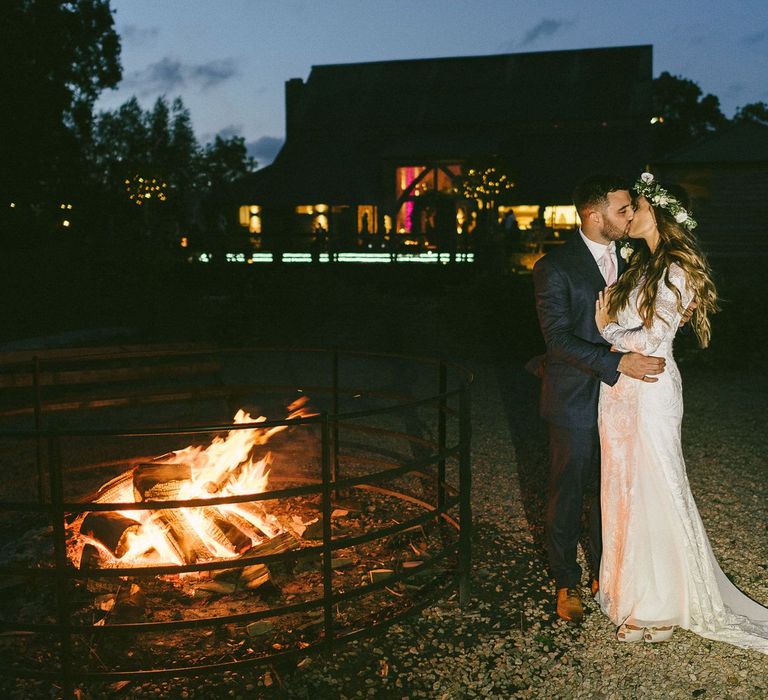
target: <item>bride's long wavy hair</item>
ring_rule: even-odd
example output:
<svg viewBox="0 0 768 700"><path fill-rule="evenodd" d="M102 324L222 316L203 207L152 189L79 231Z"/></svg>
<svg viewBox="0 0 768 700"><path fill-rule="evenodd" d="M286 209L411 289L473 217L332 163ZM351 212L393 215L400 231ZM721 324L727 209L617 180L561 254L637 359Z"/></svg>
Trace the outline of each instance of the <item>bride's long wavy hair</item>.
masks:
<svg viewBox="0 0 768 700"><path fill-rule="evenodd" d="M669 266L676 262L685 272L689 288L697 305L689 322L693 329L702 348L709 346L711 331L710 316L719 310L717 303L718 296L711 275L711 269L694 235L675 221L674 217L665 209L655 206L649 201L660 235L659 242L653 254L643 240L639 242L627 268L612 288L608 303L608 311L613 316L628 303L631 292L639 285L638 312L646 325L650 325L656 313L656 304L659 282L663 277L666 285L676 293L678 310L681 316L685 309L680 292L669 279Z"/></svg>

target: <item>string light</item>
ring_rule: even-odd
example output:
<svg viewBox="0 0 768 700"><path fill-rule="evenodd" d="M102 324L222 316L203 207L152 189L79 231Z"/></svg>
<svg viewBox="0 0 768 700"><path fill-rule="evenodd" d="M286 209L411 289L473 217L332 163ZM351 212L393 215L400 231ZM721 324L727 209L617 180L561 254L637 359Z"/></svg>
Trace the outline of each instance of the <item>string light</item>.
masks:
<svg viewBox="0 0 768 700"><path fill-rule="evenodd" d="M146 178L137 174L131 180L125 179L124 184L130 200L141 206L147 201L154 198L162 202L167 201L167 184L160 179L156 178Z"/></svg>
<svg viewBox="0 0 768 700"><path fill-rule="evenodd" d="M486 202L494 201L503 192L513 189L515 184L506 174L498 172L495 167L489 167L482 170L470 169L457 190L467 199L473 199Z"/></svg>

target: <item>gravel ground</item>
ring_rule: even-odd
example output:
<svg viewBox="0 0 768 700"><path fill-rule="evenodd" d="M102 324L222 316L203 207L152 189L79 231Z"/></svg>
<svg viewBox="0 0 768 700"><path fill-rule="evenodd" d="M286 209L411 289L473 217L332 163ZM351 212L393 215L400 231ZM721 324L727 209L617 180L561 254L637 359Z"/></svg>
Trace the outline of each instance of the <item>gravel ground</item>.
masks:
<svg viewBox="0 0 768 700"><path fill-rule="evenodd" d="M617 644L612 626L591 600L582 626L569 626L554 616L554 588L548 576L542 541L543 494L546 481L546 436L536 416L537 382L517 369L538 338L528 286L515 279L507 286L483 282L446 284L439 295L414 287L415 306L407 288L392 300L387 281L358 282L351 296L332 278L315 287L324 293L306 298L305 286L295 285L303 303L260 304L252 339L258 343L374 348L482 359L473 367L477 377L473 397L474 550L473 597L465 610L453 598L425 611L419 618L391 628L386 637L355 642L338 650L333 658L313 657L296 667L205 679L175 679L157 684L111 686L108 694L84 697L162 698L433 698L444 700L471 698L768 698L768 656L714 642L677 630L670 644ZM761 265L757 275L729 277L732 302L717 335L722 344L682 365L686 405L683 438L690 481L720 566L741 589L768 606L768 434L763 430L768 400L768 375L722 369L738 338L750 337L750 348L764 347L768 324L740 325L753 314L754 287L764 279ZM252 308L234 303L209 316L217 323L204 331L223 344L234 318L251 318ZM271 277L256 290L269 297ZM14 698L53 697L18 693ZM499 318L514 318L515 324L499 324ZM191 324L188 333L197 334L201 329ZM207 317L194 312L199 324ZM748 349L738 349L742 360Z"/></svg>
<svg viewBox="0 0 768 700"><path fill-rule="evenodd" d="M615 641L613 626L591 600L584 624L574 628L554 617L553 587L547 575L541 544L542 468L545 462L544 433L530 412L537 386L512 368L479 366L473 404L474 428L473 442L475 538L474 600L464 611L452 601L428 610L418 621L394 628L386 639L355 643L329 661L315 659L306 667L283 678L286 697L469 698L768 698L768 656L710 641L679 629L668 645L620 644ZM731 375L694 369L684 373L686 405L684 444L692 486L715 551L723 569L748 595L768 605L768 540L764 524L768 521L768 436L759 428L768 404L768 382L764 376Z"/></svg>
<svg viewBox="0 0 768 700"><path fill-rule="evenodd" d="M339 649L333 657L311 657L296 667L202 679L176 679L156 684L114 684L102 695L88 692L81 697L170 698L432 698L443 700L467 698L768 698L768 656L707 640L678 629L670 644L617 644L613 627L590 599L585 621L579 628L565 624L554 615L554 588L548 576L541 539L546 442L542 424L535 418L536 381L510 364L477 365L473 401L473 464L474 558L473 593L470 605L461 610L454 598L426 610L419 618L391 628L386 637L360 641ZM768 521L768 436L759 428L768 404L768 380L765 376L731 374L693 367L684 371L686 409L684 444L691 483L718 559L730 578L754 599L768 604L768 540L764 524ZM17 698L34 697L28 687Z"/></svg>

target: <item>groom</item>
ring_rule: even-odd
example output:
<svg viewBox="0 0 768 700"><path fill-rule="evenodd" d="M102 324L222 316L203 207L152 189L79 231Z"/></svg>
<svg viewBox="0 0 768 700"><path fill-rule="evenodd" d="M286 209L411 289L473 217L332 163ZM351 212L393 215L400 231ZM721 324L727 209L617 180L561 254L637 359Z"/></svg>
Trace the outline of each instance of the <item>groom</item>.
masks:
<svg viewBox="0 0 768 700"><path fill-rule="evenodd" d="M600 449L597 420L600 381L613 386L621 373L638 380L655 383L654 375L664 372L664 359L637 354L613 352L597 331L594 318L596 295L607 285L612 284L623 271L626 262L617 253L615 241L624 237L634 214L629 187L619 179L609 176L594 176L579 182L572 197L582 223L577 234L539 260L534 267L535 298L540 327L546 344L546 354L543 361L540 411L549 428L550 469L545 531L548 560L556 583L558 616L570 622L580 622L584 616L580 590L581 569L576 560L576 550L580 535L583 501L587 498L589 507L588 560L593 573L592 594L596 593L602 545L599 489L600 469Z"/></svg>

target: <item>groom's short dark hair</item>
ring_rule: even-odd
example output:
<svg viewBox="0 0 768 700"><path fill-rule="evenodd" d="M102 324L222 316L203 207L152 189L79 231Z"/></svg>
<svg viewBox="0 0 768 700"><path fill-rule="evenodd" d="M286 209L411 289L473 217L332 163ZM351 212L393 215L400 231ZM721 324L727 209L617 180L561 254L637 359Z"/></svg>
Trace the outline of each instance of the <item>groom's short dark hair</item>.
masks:
<svg viewBox="0 0 768 700"><path fill-rule="evenodd" d="M596 174L588 177L579 182L576 186L573 193L573 203L579 213L590 207L603 206L607 203L609 193L617 191L630 189L629 183L624 179L615 175L605 174Z"/></svg>

